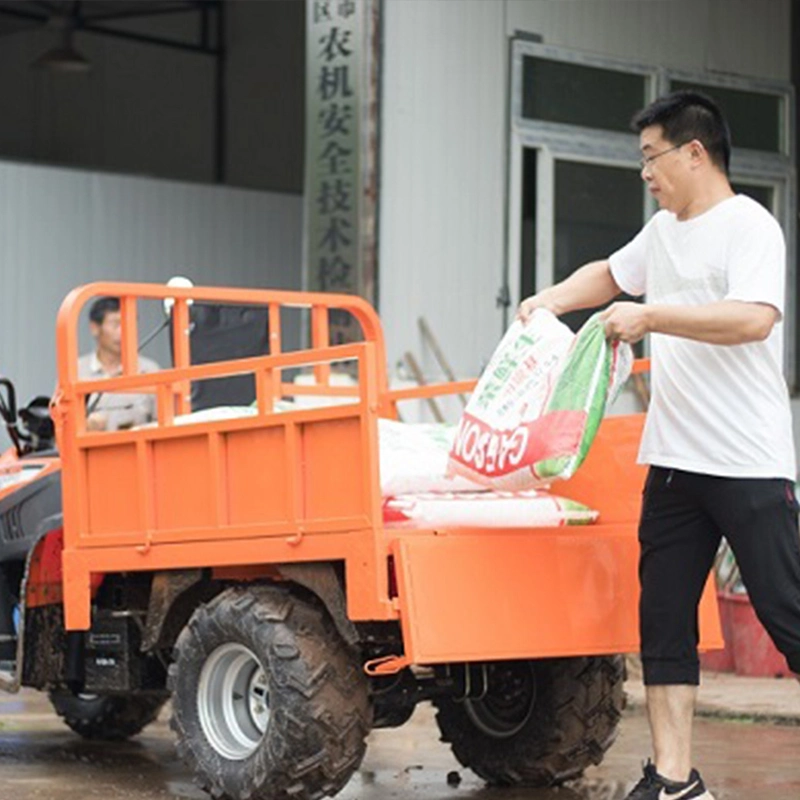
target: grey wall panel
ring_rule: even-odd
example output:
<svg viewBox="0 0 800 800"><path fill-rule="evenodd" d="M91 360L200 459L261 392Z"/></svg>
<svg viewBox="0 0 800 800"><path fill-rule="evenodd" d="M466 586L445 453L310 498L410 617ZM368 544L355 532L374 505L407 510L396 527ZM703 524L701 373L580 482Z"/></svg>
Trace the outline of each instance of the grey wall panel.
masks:
<svg viewBox="0 0 800 800"><path fill-rule="evenodd" d="M93 66L88 74L69 74L31 68L32 62L56 43L59 33L55 28L39 28L3 36L0 51L0 97L4 111L0 134L0 158L13 159L203 182L215 181L215 59L211 56L77 31L74 44ZM226 183L299 194L303 187L304 53L304 0L270 0L266 2L226 0L228 58L226 64ZM200 23L196 14L169 14L112 23L133 32L196 42Z"/></svg>
<svg viewBox="0 0 800 800"><path fill-rule="evenodd" d="M508 74L509 37L518 32L541 34L547 44L602 54L646 64L693 71L719 70L757 78L789 80L789 0L552 0L387 0L385 17L380 244L380 310L386 331L390 364L393 368L406 350L424 354L423 363L429 378L442 377L419 337L417 316L426 315L460 377L479 372L501 335L502 317L494 302L501 280L505 240ZM519 280L515 267L511 267L511 282Z"/></svg>
<svg viewBox="0 0 800 800"><path fill-rule="evenodd" d="M391 0L386 4L382 153L382 178L380 250L380 310L386 333L390 367L394 367L406 350L412 350L430 375L437 374L429 349L423 348L416 319L424 314L459 375L474 376L493 351L501 329L501 316L494 303L502 278L505 132L505 56L502 3L474 1L453 3Z"/></svg>
<svg viewBox="0 0 800 800"><path fill-rule="evenodd" d="M164 281L174 274L185 274L199 284L300 289L302 202L297 196L171 182L0 162L0 371L17 381L22 398L51 391L55 380L54 317L66 293L76 285L94 280ZM157 308L145 311L141 325L142 334L158 320ZM163 361L166 351L166 340L147 351Z"/></svg>
<svg viewBox="0 0 800 800"><path fill-rule="evenodd" d="M504 0L506 7L506 30L509 35L522 31L541 35L545 43L662 66L695 71L713 70L767 79L788 80L790 76L790 0L634 0Z"/></svg>
<svg viewBox="0 0 800 800"><path fill-rule="evenodd" d="M791 0L769 0L765 3L752 0L708 0L711 34L706 66L708 70L787 81L791 79Z"/></svg>
<svg viewBox="0 0 800 800"><path fill-rule="evenodd" d="M76 36L75 44L93 65L88 74L59 73L31 68L31 63L54 43L52 30L36 30L4 37L0 55L0 92L6 111L0 134L0 156L25 160L163 176L183 180L209 181L213 179L214 129L213 60L207 56L83 34Z"/></svg>
<svg viewBox="0 0 800 800"><path fill-rule="evenodd" d="M227 98L228 102L228 139L227 180L234 185L267 188L275 191L301 193L303 188L305 89L305 0L271 2L235 2L230 4L228 21L229 45Z"/></svg>

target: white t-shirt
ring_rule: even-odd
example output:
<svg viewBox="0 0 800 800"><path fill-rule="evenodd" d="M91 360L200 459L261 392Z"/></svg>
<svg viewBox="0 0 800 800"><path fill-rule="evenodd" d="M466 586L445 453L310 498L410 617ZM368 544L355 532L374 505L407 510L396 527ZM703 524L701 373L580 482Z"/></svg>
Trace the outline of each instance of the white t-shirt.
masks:
<svg viewBox="0 0 800 800"><path fill-rule="evenodd" d="M100 395L92 394L87 399L87 407L105 415L107 419L106 430L124 429L144 424L156 418L156 400L154 394L145 394L114 392L107 392ZM78 379L83 380L97 380L112 377L109 373L106 373L95 351L78 357ZM139 373L144 374L159 371L160 367L154 360L139 355ZM116 375L121 374L121 369Z"/></svg>
<svg viewBox="0 0 800 800"><path fill-rule="evenodd" d="M663 334L651 334L652 395L639 455L641 463L725 477L796 478L796 467L788 392L782 371L783 323L777 322L767 340L737 345L714 345ZM612 274L619 287L635 297L647 293L647 303L666 305L698 305L727 300L768 303L784 315L786 248L778 223L761 205L741 194L722 201L703 214L682 222L665 209L657 213L634 239L609 258Z"/></svg>

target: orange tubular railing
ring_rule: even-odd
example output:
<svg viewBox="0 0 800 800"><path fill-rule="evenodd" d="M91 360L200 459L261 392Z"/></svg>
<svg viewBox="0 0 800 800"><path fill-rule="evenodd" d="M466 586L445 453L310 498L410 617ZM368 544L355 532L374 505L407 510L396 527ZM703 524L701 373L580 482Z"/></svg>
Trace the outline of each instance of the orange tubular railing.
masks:
<svg viewBox="0 0 800 800"><path fill-rule="evenodd" d="M189 306L194 302L265 305L269 311L270 355L282 353L280 309L285 307L310 309L311 315L311 348L329 347L328 310L343 310L352 315L361 327L365 341L373 343L376 352L379 390L383 396L387 390L385 346L379 319L371 305L358 296L303 292L199 287L185 288L151 284L107 283L86 284L71 291L62 304L57 317L57 360L60 379L70 384L77 383L78 325L81 312L88 301L99 296L116 296L120 298L123 330L122 376L136 375L138 333L137 328L137 300L174 300L173 315L173 334L174 364L176 368L189 367ZM326 383L330 367L323 364L314 372L318 383ZM110 391L111 384L103 384Z"/></svg>
<svg viewBox="0 0 800 800"><path fill-rule="evenodd" d="M304 561L343 564L348 618L354 621L398 620L404 637L401 651L371 668L376 672L393 672L410 665L624 652L637 646L636 527L645 469L635 463L644 415L610 417L602 423L591 451L578 474L558 487L558 494L600 510L599 522L586 527L397 529L383 528L378 445L378 416L394 417L400 401L471 391L474 380L389 391L384 340L376 312L359 297L294 292L98 283L75 289L64 301L57 320L59 383L52 409L61 456L64 519L63 598L67 629L88 629L93 575L118 572L210 568L235 580L279 573L282 565ZM192 366L189 334L191 303L262 305L268 308L270 354ZM88 301L104 294L121 298L123 374L100 381L79 379L77 369L80 313ZM254 376L257 407L250 413L198 423L177 418L189 412L191 382L243 374ZM93 432L86 429L85 400L97 391L156 394L157 423L128 430ZM138 375L137 321L140 301L174 299L172 335L174 367ZM286 307L308 309L309 345L305 350L285 351L280 316ZM329 312L335 309L350 313L362 327L363 342L331 346ZM349 400L336 406L275 408L282 397L317 394ZM331 364L344 361L357 366L357 385L333 386ZM284 382L284 372L301 366L314 373L314 387ZM713 637L719 635L707 589L703 617ZM635 374L647 370L647 362L636 362Z"/></svg>
<svg viewBox="0 0 800 800"><path fill-rule="evenodd" d="M319 560L344 562L346 573L357 569L359 578L348 582L348 611L353 619L384 619L396 615L388 598L385 541L374 533L382 528L376 417L393 413L387 390L385 347L377 314L364 300L353 296L201 287L177 288L149 284L97 283L74 289L63 302L57 320L58 386L52 408L63 465L64 541L64 603L68 627L88 627L91 573L114 571L233 566ZM197 365L190 365L189 324L191 302L264 306L268 307L270 355ZM77 378L78 332L83 307L93 298L106 295L120 297L122 322L122 373L118 377L90 381ZM189 387L192 381L251 373L256 381L255 415L189 426L176 426L175 418L190 411ZM88 432L84 412L86 397L97 392L154 392L157 399L157 425L107 432ZM172 299L174 368L138 375L137 301ZM280 325L282 307L309 309L311 348L284 353ZM360 323L364 342L330 346L328 311L345 310ZM271 413L279 397L313 394L353 399L340 407L295 409L290 413ZM356 363L359 379L355 387L330 386L331 363ZM282 381L284 370L297 367L313 369L317 386L299 386Z"/></svg>

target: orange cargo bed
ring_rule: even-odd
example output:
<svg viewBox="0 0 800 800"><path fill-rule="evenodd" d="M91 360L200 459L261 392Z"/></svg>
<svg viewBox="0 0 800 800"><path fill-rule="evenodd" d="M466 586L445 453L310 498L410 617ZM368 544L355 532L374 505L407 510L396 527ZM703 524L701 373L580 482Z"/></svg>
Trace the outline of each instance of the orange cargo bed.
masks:
<svg viewBox="0 0 800 800"><path fill-rule="evenodd" d="M601 511L597 525L530 529L385 529L382 522L377 427L378 416L393 417L398 400L468 390L473 382L389 392L382 335L376 313L362 300L350 296L205 288L181 289L131 284L96 284L77 289L66 299L58 316L59 385L53 408L63 465L65 618L70 630L89 627L92 574L206 567L246 576L271 575L284 563L333 562L344 566L348 615L353 622L399 620L406 651L377 670L391 671L405 664L624 652L637 649L637 520L644 470L634 463L643 417L606 418L583 468L557 492ZM188 336L190 302L264 303L269 309L271 353L267 356L191 366ZM103 381L82 381L77 378L78 328L82 306L99 294L120 296L123 325L123 375ZM250 417L175 426L175 416L189 412L189 382L232 374L254 375L258 412ZM158 424L136 430L88 432L84 420L85 397L96 391L155 392L158 406ZM136 374L137 300L174 298L173 348L176 366L146 375ZM281 320L285 308L307 308L310 348L282 353ZM364 342L331 347L328 320L332 308L354 315L363 332ZM302 393L350 398L346 405L273 412L277 399ZM705 648L722 645L712 592L705 591L701 627ZM359 381L353 388L330 386L330 364L345 361L353 366ZM283 372L300 366L313 371L318 385L304 388L283 381Z"/></svg>
<svg viewBox="0 0 800 800"><path fill-rule="evenodd" d="M585 463L571 480L557 484L553 491L602 511L597 524L533 529L460 529L387 531L397 574L398 596L395 602L400 612L405 650L404 658L374 666L374 672L391 672L407 663L427 664L477 660L506 659L638 652L638 558L637 521L645 468L634 465L644 415L605 418ZM723 646L712 580L710 576L700 607L701 649L712 649Z"/></svg>

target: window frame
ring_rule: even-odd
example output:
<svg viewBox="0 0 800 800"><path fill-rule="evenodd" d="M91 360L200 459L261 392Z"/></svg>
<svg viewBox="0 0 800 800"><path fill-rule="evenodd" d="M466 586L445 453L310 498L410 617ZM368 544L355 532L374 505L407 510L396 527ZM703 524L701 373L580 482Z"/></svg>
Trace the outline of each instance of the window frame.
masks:
<svg viewBox="0 0 800 800"><path fill-rule="evenodd" d="M536 245L536 291L551 285L554 273L555 246L554 192L555 184L555 161L560 160L640 170L638 140L634 134L611 131L568 124L533 120L522 116L523 58L529 56L642 75L645 79L645 104L655 98L658 90L658 70L647 65L574 51L521 39L512 39L508 199L507 284L512 307L520 303L522 186L522 162L524 149L537 150ZM655 209L655 204L643 185L643 224Z"/></svg>
<svg viewBox="0 0 800 800"><path fill-rule="evenodd" d="M555 162L561 160L640 170L637 135L567 124L533 120L522 116L523 58L529 56L645 76L645 104L668 92L673 81L685 81L708 87L712 94L715 87L773 94L783 98L781 136L786 152L776 153L738 148L732 154L730 176L731 182L769 186L774 190L774 214L784 233L787 246L787 290L784 320L785 352L785 373L793 395L797 394L798 360L798 290L796 229L793 223L797 216L796 159L794 138L791 131L795 99L793 88L789 83L660 67L622 59L590 54L515 37L511 39L509 102L505 284L512 309L520 302L522 209L522 164L524 150L530 148L537 150L536 241L536 291L551 285L554 273L555 245ZM643 184L643 225L655 212L658 206Z"/></svg>
<svg viewBox="0 0 800 800"><path fill-rule="evenodd" d="M673 81L690 82L709 89L712 93L715 87L776 95L782 97L783 103L780 135L784 145L784 152L779 153L734 147L730 167L730 179L732 183L766 186L773 188L773 213L784 232L787 254L787 277L784 321L784 370L793 397L798 395L800 371L798 341L798 315L800 308L798 297L797 236L794 222L797 218L796 153L795 139L791 130L795 114L795 94L792 84L775 81L664 68L660 72L660 91L669 92Z"/></svg>

